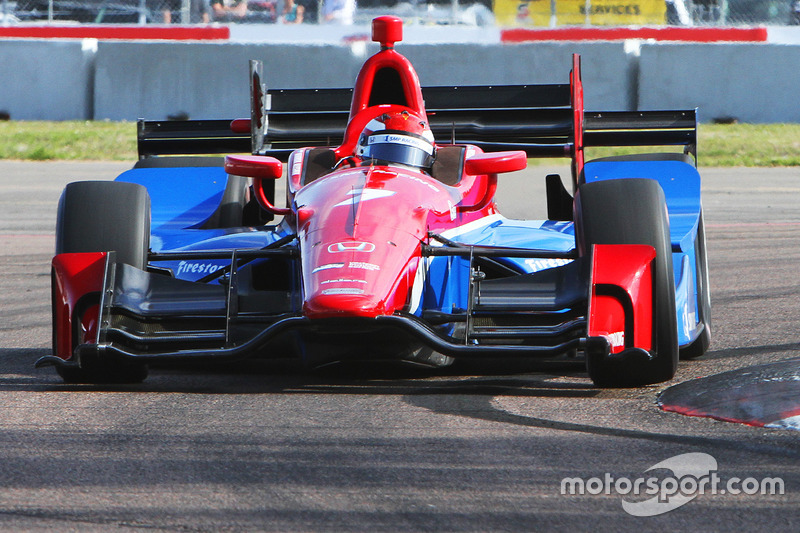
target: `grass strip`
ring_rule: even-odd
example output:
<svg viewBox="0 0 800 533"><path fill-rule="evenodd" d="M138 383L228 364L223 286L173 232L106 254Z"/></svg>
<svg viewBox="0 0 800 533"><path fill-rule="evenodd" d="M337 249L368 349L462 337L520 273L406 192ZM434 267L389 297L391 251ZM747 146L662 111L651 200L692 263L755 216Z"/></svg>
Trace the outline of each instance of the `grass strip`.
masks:
<svg viewBox="0 0 800 533"><path fill-rule="evenodd" d="M82 121L49 122L31 121L2 121L0 125L0 159L29 160L134 160L136 156L136 124L132 122ZM701 124L698 131L698 158L700 167L753 167L800 166L800 124ZM587 148L587 159L629 153L640 153L651 150L646 147L630 147L626 148Z"/></svg>

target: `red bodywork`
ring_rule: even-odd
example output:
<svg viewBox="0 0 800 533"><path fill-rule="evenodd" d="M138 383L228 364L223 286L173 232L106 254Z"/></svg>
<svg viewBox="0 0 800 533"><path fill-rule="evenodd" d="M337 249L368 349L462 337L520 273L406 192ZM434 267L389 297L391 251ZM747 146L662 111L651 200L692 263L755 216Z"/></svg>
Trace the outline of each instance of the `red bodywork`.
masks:
<svg viewBox="0 0 800 533"><path fill-rule="evenodd" d="M647 245L595 245L593 251L591 290L589 312L588 337L605 337L609 342L612 353L620 353L624 348L637 347L650 351L653 345L653 261L656 256L655 248Z"/></svg>
<svg viewBox="0 0 800 533"><path fill-rule="evenodd" d="M52 263L53 320L55 344L53 348L56 356L66 360L72 357L73 346L85 342L97 342L99 310L98 304L103 285L108 253L103 252L96 253L66 253L55 256Z"/></svg>
<svg viewBox="0 0 800 533"><path fill-rule="evenodd" d="M310 317L347 316L373 316L393 313L404 308L415 277L420 258L420 244L426 238L428 229L441 228L457 217L455 193L421 173L390 167L359 167L332 174L301 189L293 198L298 211L310 210L314 216L302 217L297 232L301 250L304 298L304 314Z"/></svg>
<svg viewBox="0 0 800 533"><path fill-rule="evenodd" d="M494 199L498 173L522 169L526 164L525 152L484 154L476 147L466 147L464 173L456 185L447 186L424 172L402 166L357 166L361 163L354 155L359 136L370 121L383 114L408 110L421 117L426 115L419 79L411 63L392 48L402 37L402 26L398 18L381 16L373 22L373 39L381 43L382 50L366 61L357 78L348 123L342 144L334 150L337 160L346 159L344 167L307 185L302 182L304 160L309 149L301 149L292 154L288 162L287 202L293 213L288 217L296 227L302 258L303 314L312 318L389 315L406 308L421 260L420 246L430 230L440 231L495 212ZM274 158L251 156L228 156L228 171L255 177L257 194L262 180L281 177L280 162ZM398 81L401 91L393 94L401 103L373 103L384 84L387 70ZM278 215L288 213L269 205L259 196L262 206ZM485 161L494 169L491 173L481 172ZM255 170L248 172L244 169L249 165Z"/></svg>
<svg viewBox="0 0 800 533"><path fill-rule="evenodd" d="M581 74L581 67L580 58L577 54L573 56L573 67L570 73L570 85L573 114L573 133L574 131L572 162L572 169L573 177L576 183L582 173L584 165L584 141L583 136L584 112L583 89Z"/></svg>
<svg viewBox="0 0 800 533"><path fill-rule="evenodd" d="M497 166L497 172L516 170L524 167L527 161L523 152L484 154L476 147L467 147L465 172L458 184L449 187L421 171L397 166L357 166L335 171L307 185L302 185L303 163L308 149L297 150L289 159L288 202L292 210L289 220L295 226L301 250L305 315L310 317L390 315L406 307L420 261L420 245L427 237L428 231L441 231L495 213L494 196L497 174L470 174L487 164ZM278 161L272 158L252 156L228 156L229 169L247 164L275 168ZM374 117L375 109L369 108L364 112Z"/></svg>

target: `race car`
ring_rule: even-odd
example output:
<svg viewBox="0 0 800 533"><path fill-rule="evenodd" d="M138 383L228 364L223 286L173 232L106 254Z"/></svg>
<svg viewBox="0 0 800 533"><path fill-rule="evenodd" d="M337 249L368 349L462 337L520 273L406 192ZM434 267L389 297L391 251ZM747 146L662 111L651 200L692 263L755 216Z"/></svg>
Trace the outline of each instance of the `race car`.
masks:
<svg viewBox="0 0 800 533"><path fill-rule="evenodd" d="M579 56L574 56L568 85L422 87L412 64L394 48L402 38L401 19L381 16L373 21L373 38L382 48L365 62L352 89L266 90L260 62L250 62L251 118L228 121L138 122L139 162L111 182L71 182L64 191L58 207L55 256L52 262L53 352L36 363L53 365L66 382L136 382L146 378L148 364L232 360L253 357L298 357L311 368L341 362L394 360L440 368L459 358L584 359L590 379L600 387L640 386L672 379L680 357L699 357L710 343L710 299L699 175L696 169L696 111L584 112ZM546 176L548 220L513 220L499 213L494 199L499 174L521 170L532 157L570 157L572 162L568 188L557 174ZM675 152L618 156L585 161L584 148L603 145L679 147ZM286 179L285 208L275 202L275 182ZM230 154L225 158L196 154Z"/></svg>

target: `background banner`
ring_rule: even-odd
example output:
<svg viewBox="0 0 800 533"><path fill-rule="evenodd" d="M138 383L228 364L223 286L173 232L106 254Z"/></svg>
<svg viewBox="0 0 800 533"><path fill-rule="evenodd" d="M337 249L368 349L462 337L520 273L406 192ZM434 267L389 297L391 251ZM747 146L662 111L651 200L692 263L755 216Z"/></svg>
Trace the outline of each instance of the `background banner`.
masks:
<svg viewBox="0 0 800 533"><path fill-rule="evenodd" d="M498 24L502 26L539 26L544 27L586 25L664 25L666 18L666 4L664 0L495 0L495 14Z"/></svg>

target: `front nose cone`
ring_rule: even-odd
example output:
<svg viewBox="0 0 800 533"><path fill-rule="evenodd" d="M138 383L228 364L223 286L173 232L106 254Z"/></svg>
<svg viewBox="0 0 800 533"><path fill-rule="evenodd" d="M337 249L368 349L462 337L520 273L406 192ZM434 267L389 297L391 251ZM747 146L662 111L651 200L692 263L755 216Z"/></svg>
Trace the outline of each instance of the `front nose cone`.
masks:
<svg viewBox="0 0 800 533"><path fill-rule="evenodd" d="M324 290L312 296L305 301L303 308L303 313L306 317L313 318L348 317L373 317L385 314L385 302L377 296L365 294L354 294L355 290L347 289L329 289L328 293Z"/></svg>

